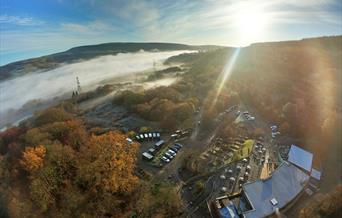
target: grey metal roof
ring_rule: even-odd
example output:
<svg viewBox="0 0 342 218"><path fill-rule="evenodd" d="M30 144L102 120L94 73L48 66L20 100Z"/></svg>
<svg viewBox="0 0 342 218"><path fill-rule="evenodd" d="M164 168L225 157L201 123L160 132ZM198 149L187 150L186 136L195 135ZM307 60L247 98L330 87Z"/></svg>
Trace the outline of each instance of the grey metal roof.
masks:
<svg viewBox="0 0 342 218"><path fill-rule="evenodd" d="M141 154L143 155L143 156L149 159L152 159L153 157L154 156L146 152L145 152Z"/></svg>
<svg viewBox="0 0 342 218"><path fill-rule="evenodd" d="M162 145L163 143L164 145L164 140L162 140L158 141L155 145L156 146L158 146L158 147Z"/></svg>
<svg viewBox="0 0 342 218"><path fill-rule="evenodd" d="M307 171L307 172L311 172L313 158L313 154L295 145L291 145L291 146L288 157L288 161L301 168Z"/></svg>
<svg viewBox="0 0 342 218"><path fill-rule="evenodd" d="M249 218L255 218L264 217L269 215L273 213L277 208L281 208L283 207L297 196L303 189L309 180L310 177L300 169L288 162L283 162L272 174L268 179L264 180L258 180L254 182L244 184L242 188L246 197L251 205L253 209L248 211L243 212L244 217ZM274 207L270 202L274 197L278 203Z"/></svg>
<svg viewBox="0 0 342 218"><path fill-rule="evenodd" d="M311 175L310 173L311 177L312 177L316 179L316 180L320 180L321 178L321 172L313 168L312 167Z"/></svg>

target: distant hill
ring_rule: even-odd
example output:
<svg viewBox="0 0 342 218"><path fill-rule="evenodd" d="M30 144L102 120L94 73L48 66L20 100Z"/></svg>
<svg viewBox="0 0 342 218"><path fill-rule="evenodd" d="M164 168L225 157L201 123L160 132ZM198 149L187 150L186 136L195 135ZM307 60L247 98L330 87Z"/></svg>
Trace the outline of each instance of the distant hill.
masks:
<svg viewBox="0 0 342 218"><path fill-rule="evenodd" d="M0 67L0 80L7 79L13 76L21 75L27 73L35 71L41 71L50 70L55 68L59 66L63 63L71 63L78 62L84 60L88 60L99 56L108 55L114 55L118 53L122 53L135 52L142 50L147 51L160 51L183 50L209 50L219 48L220 46L205 45L199 46L194 46L182 44L170 43L122 43L107 43L95 45L90 45L75 47L63 52L53 54L35 58L14 62Z"/></svg>

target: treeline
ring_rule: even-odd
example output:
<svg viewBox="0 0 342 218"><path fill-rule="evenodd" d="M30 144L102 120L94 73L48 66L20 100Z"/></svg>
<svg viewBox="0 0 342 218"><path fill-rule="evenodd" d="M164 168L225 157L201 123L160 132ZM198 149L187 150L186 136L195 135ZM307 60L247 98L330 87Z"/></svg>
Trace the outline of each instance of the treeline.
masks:
<svg viewBox="0 0 342 218"><path fill-rule="evenodd" d="M309 149L320 154L327 154L329 146L308 145L308 141L316 141L317 144L330 144L338 132L341 120L340 115L342 107L341 102L341 77L342 67L341 63L342 53L342 37L334 37L330 38L307 40L297 42L261 44L249 47L241 51L233 74L231 79L239 84L239 92L242 99L247 102L267 120L276 123L280 125L281 132L289 134L296 138Z"/></svg>
<svg viewBox="0 0 342 218"><path fill-rule="evenodd" d="M174 189L166 184L150 184L141 180L135 175L136 155L139 145L135 143L128 143L125 135L119 132L110 132L100 135L90 134L85 128L81 120L77 119L74 115L73 107L68 104L44 110L28 121L20 126L11 128L0 134L0 217L127 217L137 215L141 217L154 217L155 215L163 217L174 217L178 215L180 207L178 196Z"/></svg>
<svg viewBox="0 0 342 218"><path fill-rule="evenodd" d="M313 197L309 204L308 204L300 211L299 218L308 218L337 217L341 217L342 215L342 203L341 199L342 193L342 185L338 185L338 186L328 193L326 194L319 194Z"/></svg>
<svg viewBox="0 0 342 218"><path fill-rule="evenodd" d="M189 128L193 127L194 118L194 114L200 107L203 114L204 124L209 126L213 124L214 118L229 105L236 104L239 99L238 94L233 91L233 86L229 87L223 87L222 91L218 96L215 87L221 80L217 76L222 70L227 59L232 53L233 50L220 49L206 53L194 54L185 54L180 56L182 61L186 56L190 56L192 60L191 68L188 72L182 75L182 80L168 87L160 87L142 92L123 91L114 97L113 103L123 106L132 112L137 114L146 119L160 122L161 127L167 130L173 130L177 128Z"/></svg>
<svg viewBox="0 0 342 218"><path fill-rule="evenodd" d="M160 123L161 126L166 129L174 129L178 127L176 126L182 125L190 127L192 126L192 116L198 106L198 99L194 97L190 97L185 94L178 91L175 87L171 86L172 87L161 87L143 92L139 93L135 93L131 91L125 91L115 97L113 102L124 106L132 112L136 113L145 118L149 120L161 122Z"/></svg>
<svg viewBox="0 0 342 218"><path fill-rule="evenodd" d="M157 71L156 71L152 73L147 77L146 81L151 81L155 80L160 79L170 74L178 74L183 71L180 67L175 66L173 67L169 67L165 69Z"/></svg>
<svg viewBox="0 0 342 218"><path fill-rule="evenodd" d="M267 122L278 124L282 135L290 135L296 143L317 154L315 160L325 163L323 167L327 177L325 184L335 184L341 181L341 176L335 173L330 166L339 165L341 158L341 139L340 134L341 130L342 96L342 36L324 38L310 39L293 42L269 43L262 43L239 49L225 48L198 54L185 54L171 58L167 61L174 62L182 62L191 67L188 72L182 75L182 80L168 88L162 88L149 92L154 93L153 98L146 98L146 93L139 93L137 102L129 102L129 108L148 119L164 121L165 124L170 124L169 128L179 127L185 120L171 119L178 117L166 109L182 103L188 99L197 99L195 106L203 108L203 124L209 127L216 124L213 121L224 108L239 102L243 103L258 114L257 119L262 119ZM226 125L226 135L235 134L234 127ZM231 64L230 60L234 53L238 53L235 62ZM176 98L162 96L165 90L170 93ZM161 107L164 100L169 106ZM252 134L258 135L263 131L259 130ZM227 80L223 80L225 73L228 73ZM224 129L219 134L224 135Z"/></svg>

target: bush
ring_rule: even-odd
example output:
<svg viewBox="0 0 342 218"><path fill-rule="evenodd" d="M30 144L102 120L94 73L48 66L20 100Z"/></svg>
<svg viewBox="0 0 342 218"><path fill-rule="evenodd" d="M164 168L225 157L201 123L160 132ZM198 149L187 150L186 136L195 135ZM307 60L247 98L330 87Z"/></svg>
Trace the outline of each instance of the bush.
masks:
<svg viewBox="0 0 342 218"><path fill-rule="evenodd" d="M49 123L60 122L69 120L73 119L73 115L67 112L63 109L59 108L50 108L40 112L36 115L34 122L34 125L38 127Z"/></svg>

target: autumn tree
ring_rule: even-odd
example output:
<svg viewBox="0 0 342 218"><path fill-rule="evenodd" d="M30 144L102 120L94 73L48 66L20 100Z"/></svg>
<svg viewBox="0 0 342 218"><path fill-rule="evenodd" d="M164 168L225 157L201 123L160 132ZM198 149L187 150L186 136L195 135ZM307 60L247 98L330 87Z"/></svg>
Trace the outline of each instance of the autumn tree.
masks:
<svg viewBox="0 0 342 218"><path fill-rule="evenodd" d="M260 128L255 128L253 132L253 136L256 137L264 136L265 134L265 133L264 129Z"/></svg>
<svg viewBox="0 0 342 218"><path fill-rule="evenodd" d="M178 125L178 123L176 119L171 115L166 115L163 120L162 120L160 124L161 128L163 128L165 130L173 130L177 129Z"/></svg>
<svg viewBox="0 0 342 218"><path fill-rule="evenodd" d="M35 147L26 147L24 152L23 153L22 158L20 162L22 166L27 172L32 173L36 172L39 169L43 166L43 163L46 152L46 150L45 146L41 145L39 145Z"/></svg>
<svg viewBox="0 0 342 218"><path fill-rule="evenodd" d="M155 98L154 100L150 102L152 106L152 109L149 114L150 119L153 120L159 121L163 119L164 117L172 114L173 113L175 108L175 104L171 101L167 99L159 99Z"/></svg>
<svg viewBox="0 0 342 218"><path fill-rule="evenodd" d="M134 106L143 102L144 98L144 97L143 93L137 93L127 90L126 90L114 97L113 103L122 105L130 109Z"/></svg>
<svg viewBox="0 0 342 218"><path fill-rule="evenodd" d="M238 135L238 126L234 123L233 123L229 120L224 122L222 126L224 127L218 129L218 136L222 138L227 139L231 137L234 137Z"/></svg>
<svg viewBox="0 0 342 218"><path fill-rule="evenodd" d="M57 140L63 144L68 145L69 145L76 150L78 150L82 144L83 144L87 141L88 135L83 125L80 121L73 119L74 120L70 120L63 122L56 122L44 126L43 129L51 135L54 140Z"/></svg>
<svg viewBox="0 0 342 218"><path fill-rule="evenodd" d="M279 126L279 130L282 134L286 134L290 133L291 128L288 122L284 121L286 122L284 122Z"/></svg>
<svg viewBox="0 0 342 218"><path fill-rule="evenodd" d="M179 196L175 188L169 184L163 183L161 184L152 185L148 184L143 184L139 189L139 195L136 204L135 208L141 217L178 217L180 214L181 206L180 202L181 202L180 196Z"/></svg>
<svg viewBox="0 0 342 218"><path fill-rule="evenodd" d="M0 133L0 154L6 154L8 151L8 146L12 143L17 143L20 138L26 131L26 129L21 127L15 127L8 129L5 131Z"/></svg>
<svg viewBox="0 0 342 218"><path fill-rule="evenodd" d="M147 102L140 104L136 105L134 110L135 110L136 113L143 117L148 119L149 118L149 114L151 110L152 106L148 103Z"/></svg>
<svg viewBox="0 0 342 218"><path fill-rule="evenodd" d="M44 166L33 176L31 176L30 193L33 201L43 212L55 207L61 199L64 199L65 193L77 192L77 189L72 185L75 181L77 169L77 165L76 161L75 152L70 146L62 146L64 145L54 143L48 147L47 151L47 155L45 157Z"/></svg>
<svg viewBox="0 0 342 218"><path fill-rule="evenodd" d="M208 105L203 109L202 120L202 125L206 127L212 127L213 123L214 125L214 120L216 117L218 113L215 107L210 107L212 106Z"/></svg>
<svg viewBox="0 0 342 218"><path fill-rule="evenodd" d="M25 145L34 146L41 144L49 144L51 141L51 135L48 133L44 131L43 131L39 128L33 128L29 130L28 130L24 136L24 142L27 144Z"/></svg>
<svg viewBox="0 0 342 218"><path fill-rule="evenodd" d="M34 121L34 125L37 126L41 126L45 124L49 124L49 123L65 121L73 119L73 115L67 112L62 108L49 108L47 109L42 111L37 114Z"/></svg>
<svg viewBox="0 0 342 218"><path fill-rule="evenodd" d="M178 120L179 121L183 121L191 117L193 114L195 110L195 106L191 103L182 103L176 106L174 113L174 118Z"/></svg>
<svg viewBox="0 0 342 218"><path fill-rule="evenodd" d="M30 186L30 192L31 198L36 205L40 208L42 212L44 212L53 207L56 205L57 193L58 188L60 187L60 183L57 179L56 172L52 167L48 166L46 167L45 167L39 172L37 176L33 177Z"/></svg>
<svg viewBox="0 0 342 218"><path fill-rule="evenodd" d="M0 155L0 181L2 181L0 185L0 191L3 188L7 188L7 187L9 184L9 173L10 175L8 164L5 157L6 156Z"/></svg>
<svg viewBox="0 0 342 218"><path fill-rule="evenodd" d="M141 128L140 126L139 132L142 133L147 133L151 131L151 128L146 126L142 126Z"/></svg>
<svg viewBox="0 0 342 218"><path fill-rule="evenodd" d="M342 185L338 185L332 190L326 194L318 193L318 194L314 196L314 200L310 202L305 207L300 210L299 217L302 218L311 218L332 217L341 217L342 213L342 204L341 200L342 190Z"/></svg>
<svg viewBox="0 0 342 218"><path fill-rule="evenodd" d="M80 153L81 157L79 168L79 175L81 180L86 187L93 190L115 193L128 193L133 190L139 179L134 174L135 164L136 160L135 158L138 147L138 143L127 143L126 136L117 132L110 132L106 134L98 136L92 136L87 144L81 147Z"/></svg>

